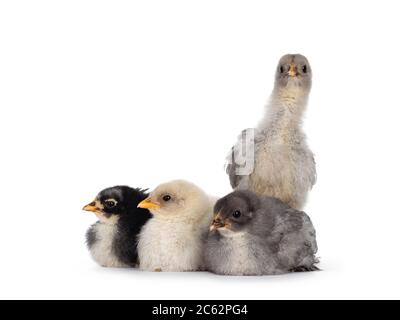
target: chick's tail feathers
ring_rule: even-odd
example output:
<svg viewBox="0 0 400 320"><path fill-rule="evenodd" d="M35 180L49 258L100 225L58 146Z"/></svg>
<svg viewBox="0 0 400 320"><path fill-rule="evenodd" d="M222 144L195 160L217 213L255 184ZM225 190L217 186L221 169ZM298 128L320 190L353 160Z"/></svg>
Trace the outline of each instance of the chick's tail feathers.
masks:
<svg viewBox="0 0 400 320"><path fill-rule="evenodd" d="M301 266L291 269L290 272L293 273L303 272L307 272L322 271L315 265L311 265L313 266Z"/></svg>
<svg viewBox="0 0 400 320"><path fill-rule="evenodd" d="M323 271L316 265L320 263L320 262L319 258L314 258L314 259L313 263L309 264L306 263L306 264L298 266L290 270L290 272L294 273L301 272L306 272Z"/></svg>

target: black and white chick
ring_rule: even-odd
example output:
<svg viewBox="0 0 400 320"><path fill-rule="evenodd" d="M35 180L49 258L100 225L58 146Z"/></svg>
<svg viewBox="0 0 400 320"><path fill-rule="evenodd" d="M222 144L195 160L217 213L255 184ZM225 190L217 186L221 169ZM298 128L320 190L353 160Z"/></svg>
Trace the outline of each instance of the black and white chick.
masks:
<svg viewBox="0 0 400 320"><path fill-rule="evenodd" d="M84 207L83 210L95 213L99 220L98 222L91 226L86 235L87 246L94 260L100 265L104 267L136 267L138 264L137 241L137 237L143 227L152 216L148 209L137 208L138 204L149 196L143 189L134 189L127 186L115 186L117 187L108 188L100 192L94 201Z"/></svg>
<svg viewBox="0 0 400 320"><path fill-rule="evenodd" d="M224 275L274 275L294 272L319 270L316 266L317 260L315 256L317 250L316 233L311 221L307 214L293 209L278 199L264 196L259 196L252 192L243 190L234 192L219 200L216 204L214 210L215 219L211 227L206 244L205 255L206 269L214 273Z"/></svg>

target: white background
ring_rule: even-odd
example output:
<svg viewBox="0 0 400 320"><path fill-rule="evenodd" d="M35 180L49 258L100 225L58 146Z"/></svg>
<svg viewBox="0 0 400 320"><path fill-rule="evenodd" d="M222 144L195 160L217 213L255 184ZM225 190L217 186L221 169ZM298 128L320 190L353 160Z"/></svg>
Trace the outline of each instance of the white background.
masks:
<svg viewBox="0 0 400 320"><path fill-rule="evenodd" d="M217 1L213 0L125 1L16 1L0 1L0 137L1 141L0 172L0 298L119 298L138 299L185 298L189 299L400 298L399 213L399 122L400 26L398 1ZM279 57L287 53L302 53L309 58L314 72L314 84L304 127L318 164L318 182L311 195L306 210L317 228L323 272L258 278L228 278L204 273L158 274L100 268L91 260L84 243L84 233L96 218L80 210L103 188L118 184L152 188L167 180L181 178L193 181L212 194L222 196L231 190L223 168L226 154L242 129L257 125L273 86L274 73Z"/></svg>

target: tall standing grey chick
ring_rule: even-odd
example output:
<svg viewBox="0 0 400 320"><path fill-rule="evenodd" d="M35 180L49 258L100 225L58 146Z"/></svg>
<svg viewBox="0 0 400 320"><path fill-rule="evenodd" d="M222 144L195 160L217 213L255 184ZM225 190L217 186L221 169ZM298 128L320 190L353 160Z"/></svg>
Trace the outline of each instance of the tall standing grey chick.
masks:
<svg viewBox="0 0 400 320"><path fill-rule="evenodd" d="M305 135L302 130L302 118L306 108L312 84L312 72L309 62L304 56L296 54L282 57L278 65L276 73L275 86L267 108L265 116L254 132L254 152L249 152L244 156L245 160L242 164L239 160L241 149L246 143L244 133L240 137L230 156L227 169L233 189L248 189L261 195L265 195L277 198L288 204L292 207L300 210L304 207L308 193L316 182L316 171L314 157L307 144ZM252 132L244 130L248 136ZM251 169L243 171L244 166Z"/></svg>
<svg viewBox="0 0 400 320"><path fill-rule="evenodd" d="M318 262L315 256L317 251L316 234L310 218L304 213L291 208L286 204L277 199L258 195L250 191L234 191L216 203L214 210L215 218L206 242L205 261L207 270L221 275L273 275L296 271L313 271L319 269L314 265Z"/></svg>

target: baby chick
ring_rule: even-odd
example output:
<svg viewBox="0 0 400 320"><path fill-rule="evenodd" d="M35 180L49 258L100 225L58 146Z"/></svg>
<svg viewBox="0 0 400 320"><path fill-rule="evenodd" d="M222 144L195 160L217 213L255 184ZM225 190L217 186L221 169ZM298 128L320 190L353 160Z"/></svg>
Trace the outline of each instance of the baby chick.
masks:
<svg viewBox="0 0 400 320"><path fill-rule="evenodd" d="M252 192L243 190L234 192L219 200L214 207L215 218L210 230L206 244L205 255L206 270L223 275L273 275L296 271L311 271L318 270L316 266L317 260L315 256L317 251L316 234L310 218L304 213L291 208L286 204L275 198L259 196Z"/></svg>
<svg viewBox="0 0 400 320"><path fill-rule="evenodd" d="M193 184L182 180L178 180L163 184L157 187L150 195L150 197L139 204L140 208L149 209L154 216L143 228L139 236L138 249L140 264L140 269L148 271L164 271L168 272L195 271L202 268L203 258L204 241L210 225L212 221L212 209L215 202L209 197L199 188Z"/></svg>
<svg viewBox="0 0 400 320"><path fill-rule="evenodd" d="M247 189L262 195L278 198L292 207L301 210L306 202L308 193L316 182L316 172L314 158L306 142L306 138L301 128L303 114L306 108L312 82L312 72L309 62L304 56L296 54L283 56L278 65L275 80L275 86L264 118L254 132L254 148L244 156L244 160L239 159L243 151L242 147L249 143L250 131L246 131L246 136L242 133L229 158L227 169L232 187L236 189Z"/></svg>
<svg viewBox="0 0 400 320"><path fill-rule="evenodd" d="M144 190L131 188L126 186L117 186L106 189L100 192L94 201L84 207L83 210L87 211L94 212L99 219L97 223L91 226L86 235L87 243L88 247L93 258L99 265L106 267L134 267L138 264L137 243L137 236L141 230L143 225L151 218L150 212L146 209L137 208L138 204L149 196Z"/></svg>

